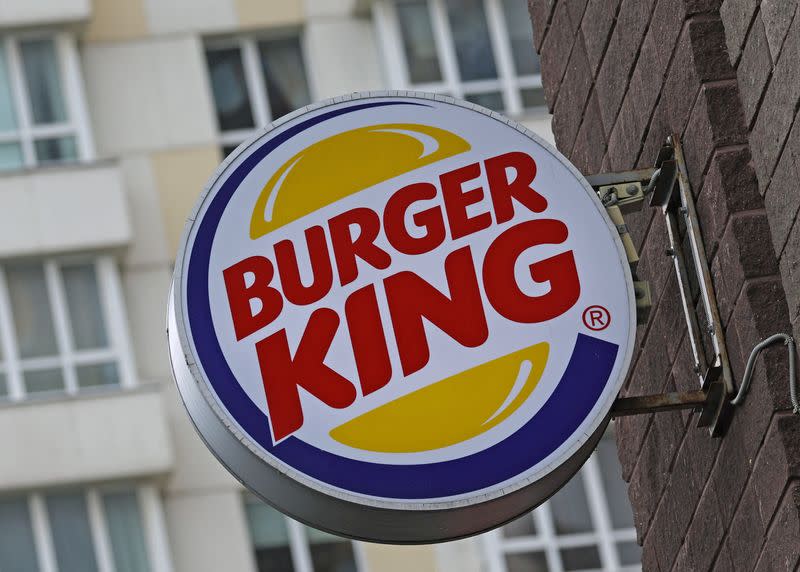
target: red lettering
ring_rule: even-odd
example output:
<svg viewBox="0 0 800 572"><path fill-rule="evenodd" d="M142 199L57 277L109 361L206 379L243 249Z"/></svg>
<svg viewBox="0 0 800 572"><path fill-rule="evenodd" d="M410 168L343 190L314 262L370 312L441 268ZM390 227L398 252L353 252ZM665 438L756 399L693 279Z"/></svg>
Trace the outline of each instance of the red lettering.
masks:
<svg viewBox="0 0 800 572"><path fill-rule="evenodd" d="M379 311L374 285L369 285L352 293L345 302L345 313L351 340L353 351L363 395L367 395L386 385L391 379L392 370L382 322Z"/></svg>
<svg viewBox="0 0 800 572"><path fill-rule="evenodd" d="M514 215L514 207L512 199L515 199L531 211L537 213L543 212L547 207L547 200L530 186L536 176L537 168L534 159L525 153L519 152L511 152L486 160L485 165L489 187L496 218L498 224L511 220ZM515 178L510 182L507 177L507 167L515 168L516 173Z"/></svg>
<svg viewBox="0 0 800 572"><path fill-rule="evenodd" d="M411 255L417 255L431 251L443 243L445 236L445 228L440 206L432 207L417 213L412 216L414 223L425 230L424 236L416 237L410 235L405 223L405 216L408 209L414 202L436 198L437 188L431 183L415 183L402 188L392 195L386 205L384 212L384 231L389 242L397 251Z"/></svg>
<svg viewBox="0 0 800 572"><path fill-rule="evenodd" d="M283 240L275 244L274 249L276 263L280 277L283 294L289 302L298 305L307 305L318 301L328 293L332 286L332 269L324 229L318 225L306 229L305 234L309 255L310 264L313 274L313 280L310 286L303 285L300 275L300 271L294 246L290 240Z"/></svg>
<svg viewBox="0 0 800 572"><path fill-rule="evenodd" d="M532 278L538 282L549 282L551 291L541 296L529 296L520 289L515 279L514 268L519 255L528 248L542 244L559 244L564 242L568 235L567 227L559 220L534 220L515 225L498 236L488 249L483 262L483 278L485 291L490 302L497 312L512 321L523 323L534 323L546 321L561 315L576 303L580 294L580 284L572 251L565 252L533 264L529 268Z"/></svg>
<svg viewBox="0 0 800 572"><path fill-rule="evenodd" d="M266 397L273 437L276 442L298 430L303 425L303 414L298 389L301 387L330 407L341 409L351 405L356 397L355 387L345 378L324 364L327 355L339 325L340 319L334 310L323 308L312 312L294 356L291 355L285 329L281 330L258 342L256 348Z"/></svg>
<svg viewBox="0 0 800 572"><path fill-rule="evenodd" d="M269 285L274 275L274 269L272 263L266 258L262 256L252 256L233 265L223 271L223 276L230 308L235 333L237 341L244 338L268 325L280 315L283 305L283 300L279 291ZM262 306L254 314L250 305L253 300L258 300ZM253 283L248 287L246 279L246 274L253 274Z"/></svg>
<svg viewBox="0 0 800 572"><path fill-rule="evenodd" d="M489 227L492 222L490 213L486 212L470 217L467 213L467 207L481 201L484 196L483 188L479 186L465 192L462 187L463 184L480 176L480 167L478 163L474 163L444 174L440 178L443 197L451 234L453 240L460 238Z"/></svg>
<svg viewBox="0 0 800 572"><path fill-rule="evenodd" d="M488 339L488 330L470 247L464 247L451 253L445 260L445 271L450 297L440 292L416 274L406 271L400 272L385 279L384 284L394 331L404 375L409 375L423 368L429 360L429 351L423 318L428 320L462 345L468 347L477 347Z"/></svg>
<svg viewBox="0 0 800 572"><path fill-rule="evenodd" d="M339 279L342 286L354 281L358 275L356 256L378 269L385 269L389 267L391 260L390 255L373 243L380 232L380 220L377 214L369 208L360 207L348 211L330 219L329 224L332 246L339 274ZM350 227L356 224L360 229L359 235L353 240Z"/></svg>

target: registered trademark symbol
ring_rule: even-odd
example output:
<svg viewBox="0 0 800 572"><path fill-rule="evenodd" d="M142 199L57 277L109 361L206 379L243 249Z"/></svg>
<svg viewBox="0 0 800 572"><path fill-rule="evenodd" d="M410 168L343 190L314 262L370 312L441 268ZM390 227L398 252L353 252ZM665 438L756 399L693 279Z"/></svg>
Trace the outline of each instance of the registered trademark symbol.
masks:
<svg viewBox="0 0 800 572"><path fill-rule="evenodd" d="M609 312L605 307L598 305L592 305L585 309L582 317L584 325L591 330L596 331L600 331L605 329L611 324L611 317Z"/></svg>

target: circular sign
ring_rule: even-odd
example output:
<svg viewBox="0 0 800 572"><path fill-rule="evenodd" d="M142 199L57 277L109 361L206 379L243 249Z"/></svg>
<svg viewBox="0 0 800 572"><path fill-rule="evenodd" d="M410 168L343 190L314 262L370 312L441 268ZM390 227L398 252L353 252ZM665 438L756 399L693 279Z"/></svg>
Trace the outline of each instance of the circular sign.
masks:
<svg viewBox="0 0 800 572"><path fill-rule="evenodd" d="M527 129L491 111L447 97L404 93L357 94L310 106L283 118L237 149L217 170L190 217L177 261L170 304L169 335L174 372L186 408L206 444L239 480L282 511L313 526L356 538L397 543L436 541L467 536L501 524L540 504L577 471L600 437L630 362L635 330L635 301L627 261L616 231L592 189L564 157ZM588 307L605 309L605 314L582 315Z"/></svg>

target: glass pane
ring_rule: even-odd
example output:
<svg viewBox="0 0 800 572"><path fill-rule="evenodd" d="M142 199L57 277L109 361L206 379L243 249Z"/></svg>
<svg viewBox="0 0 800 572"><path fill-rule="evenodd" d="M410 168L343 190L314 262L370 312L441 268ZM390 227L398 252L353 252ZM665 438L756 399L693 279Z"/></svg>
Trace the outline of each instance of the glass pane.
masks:
<svg viewBox="0 0 800 572"><path fill-rule="evenodd" d="M549 570L545 554L541 551L536 553L506 554L506 562L507 572L546 572Z"/></svg>
<svg viewBox="0 0 800 572"><path fill-rule="evenodd" d="M20 49L30 104L34 123L39 124L57 123L66 121L66 116L60 81L58 62L54 43L52 39L38 39L25 41L20 43Z"/></svg>
<svg viewBox="0 0 800 572"><path fill-rule="evenodd" d="M497 74L488 27L484 11L483 0L446 0L448 14L460 73L462 81L497 78Z"/></svg>
<svg viewBox="0 0 800 572"><path fill-rule="evenodd" d="M612 524L616 529L627 528L633 528L634 524L632 511L627 492L627 487L621 476L622 470L618 458L616 445L612 437L608 435L601 440L596 450L596 457L599 462L604 490L606 495L608 508Z"/></svg>
<svg viewBox="0 0 800 572"><path fill-rule="evenodd" d="M247 501L246 506L249 527L254 546L259 547L265 547L289 545L289 538L286 523L282 514L276 510L262 502L254 499Z"/></svg>
<svg viewBox="0 0 800 572"><path fill-rule="evenodd" d="M14 109L14 105L10 83L7 59L3 45L0 45L0 132L15 130L16 126L16 115ZM0 161L1 166L3 161Z"/></svg>
<svg viewBox="0 0 800 572"><path fill-rule="evenodd" d="M114 386L119 385L119 376L117 367L115 363L106 363L102 364L95 364L76 367L78 381L78 385L83 388L101 386Z"/></svg>
<svg viewBox="0 0 800 572"><path fill-rule="evenodd" d="M259 48L263 73L265 79L272 119L276 119L310 103L310 93L299 39L295 37L259 43Z"/></svg>
<svg viewBox="0 0 800 572"><path fill-rule="evenodd" d="M534 521L533 515L529 513L507 524L502 527L503 536L507 537L532 536L537 534Z"/></svg>
<svg viewBox="0 0 800 572"><path fill-rule="evenodd" d="M75 137L61 137L38 140L34 142L36 156L38 164L68 162L77 160L77 147Z"/></svg>
<svg viewBox="0 0 800 572"><path fill-rule="evenodd" d="M532 25L526 0L503 0L503 7L516 73L520 75L531 75L540 73L540 63L533 44Z"/></svg>
<svg viewBox="0 0 800 572"><path fill-rule="evenodd" d="M635 542L623 542L617 544L617 548L620 564L624 566L637 565L641 563L642 548Z"/></svg>
<svg viewBox="0 0 800 572"><path fill-rule="evenodd" d="M343 539L331 536L330 540L314 542L310 539L310 549L314 572L356 572L356 566L352 543Z"/></svg>
<svg viewBox="0 0 800 572"><path fill-rule="evenodd" d="M528 109L545 106L546 102L543 88L529 88L521 90L521 96L523 107Z"/></svg>
<svg viewBox="0 0 800 572"><path fill-rule="evenodd" d="M471 94L465 95L465 99L470 102L476 104L494 111L503 111L504 107L503 98L501 92L489 92L491 93Z"/></svg>
<svg viewBox="0 0 800 572"><path fill-rule="evenodd" d="M0 143L0 170L7 170L19 168L23 166L23 157L21 145L17 143Z"/></svg>
<svg viewBox="0 0 800 572"><path fill-rule="evenodd" d="M221 131L255 127L241 57L241 51L238 47L218 50L208 50L206 55L219 127Z"/></svg>
<svg viewBox="0 0 800 572"><path fill-rule="evenodd" d="M7 379L5 374L4 373L0 373L0 398L5 398L8 394Z"/></svg>
<svg viewBox="0 0 800 572"><path fill-rule="evenodd" d="M0 170L7 170L19 168L23 166L23 156L21 146L17 143L2 143L0 146Z"/></svg>
<svg viewBox="0 0 800 572"><path fill-rule="evenodd" d="M222 149L223 157L227 158L238 146L239 145L227 145L222 147Z"/></svg>
<svg viewBox="0 0 800 572"><path fill-rule="evenodd" d="M4 572L34 572L38 570L38 565L35 544L28 507L27 498L7 498L0 500L0 548L0 569Z"/></svg>
<svg viewBox="0 0 800 572"><path fill-rule="evenodd" d="M28 394L53 391L61 391L65 388L61 369L54 369L28 371L23 374L25 389Z"/></svg>
<svg viewBox="0 0 800 572"><path fill-rule="evenodd" d="M56 355L58 351L53 327L51 307L45 279L44 270L41 264L25 263L6 266L6 274L19 351L22 358Z"/></svg>
<svg viewBox="0 0 800 572"><path fill-rule="evenodd" d="M562 549L560 553L564 570L568 572L580 570L597 569L601 567L599 552L596 546L586 546L566 549Z"/></svg>
<svg viewBox="0 0 800 572"><path fill-rule="evenodd" d="M73 337L75 349L103 348L109 346L107 337L99 287L94 264L83 264L62 267L62 274Z"/></svg>
<svg viewBox="0 0 800 572"><path fill-rule="evenodd" d="M94 550L85 499L82 492L53 494L47 495L45 499L58 569L63 571L72 570L89 572L97 570Z"/></svg>
<svg viewBox="0 0 800 572"><path fill-rule="evenodd" d="M246 511L252 542L254 547L258 572L290 572L294 571L289 544L288 533L283 515L274 509L259 501L254 499L246 501Z"/></svg>
<svg viewBox="0 0 800 572"><path fill-rule="evenodd" d="M556 534L566 534L586 532L593 530L592 523L583 482L582 474L578 473L549 501Z"/></svg>
<svg viewBox="0 0 800 572"><path fill-rule="evenodd" d="M396 6L409 77L411 83L437 82L442 79L428 4L427 0L415 0L411 1L398 2Z"/></svg>
<svg viewBox="0 0 800 572"><path fill-rule="evenodd" d="M132 492L103 494L103 503L116 572L148 572L150 568L139 507L136 494Z"/></svg>

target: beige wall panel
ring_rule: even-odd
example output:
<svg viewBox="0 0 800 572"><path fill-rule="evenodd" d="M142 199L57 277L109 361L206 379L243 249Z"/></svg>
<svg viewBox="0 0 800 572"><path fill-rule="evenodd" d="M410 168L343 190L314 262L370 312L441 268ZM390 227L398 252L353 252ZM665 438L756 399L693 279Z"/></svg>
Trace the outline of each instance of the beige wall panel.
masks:
<svg viewBox="0 0 800 572"><path fill-rule="evenodd" d="M117 479L128 479L164 473L172 467L173 455L160 393L152 390L110 392L102 396L11 406L0 409L0 480L0 489L35 488L62 484Z"/></svg>
<svg viewBox="0 0 800 572"><path fill-rule="evenodd" d="M397 546L363 543L364 558L367 565L367 572L437 572L435 551L433 546L429 545L413 546Z"/></svg>
<svg viewBox="0 0 800 572"><path fill-rule="evenodd" d="M88 44L83 53L88 105L92 118L98 154L102 156L116 156L124 154L186 145L207 144L214 140L216 131L205 67L202 44L199 38L188 36L136 42Z"/></svg>
<svg viewBox="0 0 800 572"><path fill-rule="evenodd" d="M119 163L123 178L133 231L133 239L125 253L124 264L129 266L147 264L170 265L173 261L168 249L161 213L161 205L156 187L155 179L149 155L139 155L123 158Z"/></svg>
<svg viewBox="0 0 800 572"><path fill-rule="evenodd" d="M201 192L221 160L221 152L217 146L202 147L159 152L152 155L153 168L161 204L170 257L175 257L186 220Z"/></svg>
<svg viewBox="0 0 800 572"><path fill-rule="evenodd" d="M552 116L545 112L540 113L534 113L519 120L523 125L546 140L550 144L555 146L555 143L551 125L552 123Z"/></svg>
<svg viewBox="0 0 800 572"><path fill-rule="evenodd" d="M53 253L74 250L118 247L126 244L132 239L127 205L122 186L122 178L116 166L108 164L88 166L74 166L27 172L0 177L0 256L9 256Z"/></svg>
<svg viewBox="0 0 800 572"><path fill-rule="evenodd" d="M324 99L355 91L375 90L386 89L382 79L380 64L378 58L379 53L372 24L369 20L343 17L311 19L305 29L305 37L306 59L316 99Z"/></svg>
<svg viewBox="0 0 800 572"><path fill-rule="evenodd" d="M304 0L234 0L240 27L245 28L265 28L290 25L298 25L302 23L305 17Z"/></svg>
<svg viewBox="0 0 800 572"><path fill-rule="evenodd" d="M151 31L156 34L183 32L215 32L232 30L236 28L236 11L232 0L139 0L145 2L148 21Z"/></svg>
<svg viewBox="0 0 800 572"><path fill-rule="evenodd" d="M482 568L481 563L481 541L480 536L456 541L443 543L435 545L435 549L438 565L439 572L481 572Z"/></svg>
<svg viewBox="0 0 800 572"><path fill-rule="evenodd" d="M173 382L164 389L171 431L175 444L176 461L175 470L171 473L167 487L170 492L184 494L212 490L241 492L242 487L221 464L204 444L194 428L184 408Z"/></svg>
<svg viewBox="0 0 800 572"><path fill-rule="evenodd" d="M165 503L167 526L172 549L175 572L255 572L255 564L241 496L238 492L211 492L181 495L167 495Z"/></svg>
<svg viewBox="0 0 800 572"><path fill-rule="evenodd" d="M46 23L75 21L88 19L90 12L90 0L1 0L0 5L0 27L23 26Z"/></svg>
<svg viewBox="0 0 800 572"><path fill-rule="evenodd" d="M147 382L158 382L162 384L171 384L171 377L165 327L168 294L172 276L170 265L164 264L127 268L123 268L122 279L130 332L136 364L136 371L140 378Z"/></svg>
<svg viewBox="0 0 800 572"><path fill-rule="evenodd" d="M89 42L98 41L119 41L130 40L146 36L148 32L143 0L92 0L91 18L84 38Z"/></svg>
<svg viewBox="0 0 800 572"><path fill-rule="evenodd" d="M305 0L305 7L307 16L310 20L317 17L332 16L346 16L355 14L362 7L363 0Z"/></svg>

